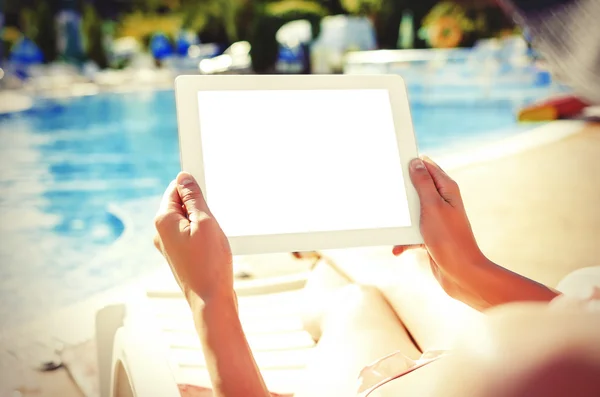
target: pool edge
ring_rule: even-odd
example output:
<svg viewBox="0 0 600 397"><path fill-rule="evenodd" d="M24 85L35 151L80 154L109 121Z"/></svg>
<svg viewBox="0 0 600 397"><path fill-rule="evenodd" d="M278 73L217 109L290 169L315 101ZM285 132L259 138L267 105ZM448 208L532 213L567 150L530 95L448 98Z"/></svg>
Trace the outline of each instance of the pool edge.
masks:
<svg viewBox="0 0 600 397"><path fill-rule="evenodd" d="M442 167L448 170L454 170L511 156L552 143L557 142L582 131L588 122L577 120L560 120L549 123L518 134L514 136L498 140L481 146L477 148L465 150L450 154L446 154L439 156L436 160Z"/></svg>
<svg viewBox="0 0 600 397"><path fill-rule="evenodd" d="M50 334L55 338L60 337L68 342L82 341L94 336L90 330L90 320L95 317L95 311L110 303L128 301L132 296L143 293L144 283L154 275L148 274L105 291L94 294L87 299L51 311L34 320L19 324L14 327L9 326L1 331L0 342L18 338L19 332L31 335L29 331L42 329L46 335L38 335L43 338ZM502 139L483 145L479 148L466 150L440 156L436 160L440 165L450 171L511 156L552 143L557 142L581 132L588 123L580 120L562 120L549 123L511 137ZM147 237L148 230L141 230L132 213L117 203L110 203L107 211L123 222L123 232L119 237L96 257L90 259L90 261L111 261L120 260L130 252L130 243ZM65 319L74 316L81 315L80 329L74 330ZM150 197L145 200L156 201L157 197ZM141 256L137 260L143 261L148 259ZM151 249L150 241L148 239L148 249ZM62 321L56 321L59 317Z"/></svg>

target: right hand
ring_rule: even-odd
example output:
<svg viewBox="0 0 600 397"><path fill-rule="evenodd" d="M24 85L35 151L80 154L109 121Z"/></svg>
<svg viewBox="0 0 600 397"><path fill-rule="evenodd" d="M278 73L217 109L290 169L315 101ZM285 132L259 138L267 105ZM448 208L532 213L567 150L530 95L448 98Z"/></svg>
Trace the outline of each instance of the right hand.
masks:
<svg viewBox="0 0 600 397"><path fill-rule="evenodd" d="M472 280L473 268L479 266L485 266L491 262L485 257L477 244L468 219L457 183L448 176L441 168L430 159L426 157L422 159L414 159L410 165L410 177L417 191L421 205L420 228L426 248L430 257L430 263L433 274L444 290L452 297L470 304L479 299L477 292L472 286L476 281ZM407 250L419 246L396 246L392 251L397 256Z"/></svg>

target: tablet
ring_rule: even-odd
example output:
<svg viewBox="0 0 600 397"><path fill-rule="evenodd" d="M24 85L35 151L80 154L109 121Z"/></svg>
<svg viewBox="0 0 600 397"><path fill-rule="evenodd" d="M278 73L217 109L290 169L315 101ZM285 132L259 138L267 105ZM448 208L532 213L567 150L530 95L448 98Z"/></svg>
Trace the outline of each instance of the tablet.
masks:
<svg viewBox="0 0 600 397"><path fill-rule="evenodd" d="M182 169L195 177L202 189L209 207L229 240L234 255L239 255L422 243L419 227L419 200L408 174L409 161L418 155L404 82L399 76L319 75L257 76L178 76L175 85Z"/></svg>

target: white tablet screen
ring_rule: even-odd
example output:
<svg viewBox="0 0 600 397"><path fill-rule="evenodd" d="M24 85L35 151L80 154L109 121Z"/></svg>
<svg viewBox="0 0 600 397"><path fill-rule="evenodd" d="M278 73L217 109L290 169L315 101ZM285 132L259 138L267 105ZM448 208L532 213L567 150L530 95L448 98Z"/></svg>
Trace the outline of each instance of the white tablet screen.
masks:
<svg viewBox="0 0 600 397"><path fill-rule="evenodd" d="M228 237L241 236L407 227L411 224L388 90L277 90L249 91L200 91L198 96L207 203Z"/></svg>

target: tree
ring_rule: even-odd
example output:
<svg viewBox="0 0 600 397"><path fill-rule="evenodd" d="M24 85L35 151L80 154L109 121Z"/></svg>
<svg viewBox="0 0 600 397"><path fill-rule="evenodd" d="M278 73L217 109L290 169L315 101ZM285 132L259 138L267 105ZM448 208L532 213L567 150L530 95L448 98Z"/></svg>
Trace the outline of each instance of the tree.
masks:
<svg viewBox="0 0 600 397"><path fill-rule="evenodd" d="M256 5L255 16L253 23L253 29L250 37L252 62L254 71L258 73L267 73L271 71L277 60L279 48L276 38L276 33L285 23L301 19L305 19L311 22L313 30L313 37L316 37L319 33L321 19L328 14L328 10L319 3L315 1L307 0L285 0L281 1L274 1Z"/></svg>
<svg viewBox="0 0 600 397"><path fill-rule="evenodd" d="M329 12L329 14L333 15L344 14L346 11L342 5L341 2L344 0L321 0L320 2Z"/></svg>
<svg viewBox="0 0 600 397"><path fill-rule="evenodd" d="M237 25L237 17L239 13L250 0L206 0L202 1L192 0L180 0L179 12L184 16L182 27L193 31L198 32L206 28L214 28L219 25L222 25L228 37L229 41L238 41L239 35Z"/></svg>
<svg viewBox="0 0 600 397"><path fill-rule="evenodd" d="M99 16L95 8L92 4L88 3L84 5L82 28L85 40L86 53L89 59L96 63L99 67L104 69L108 66L108 62L103 41L103 21Z"/></svg>
<svg viewBox="0 0 600 397"><path fill-rule="evenodd" d="M342 7L349 13L355 15L372 16L378 13L382 8L383 4L383 0L340 0Z"/></svg>
<svg viewBox="0 0 600 397"><path fill-rule="evenodd" d="M46 1L40 0L36 2L36 7L38 14L38 36L34 39L44 54L46 62L51 62L55 60L57 55L56 24L54 13Z"/></svg>
<svg viewBox="0 0 600 397"><path fill-rule="evenodd" d="M33 6L25 8L21 10L21 29L24 35L36 43L44 55L45 62L51 62L55 60L57 55L56 26L56 22L54 14L47 1L41 0L36 0Z"/></svg>

